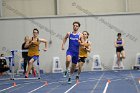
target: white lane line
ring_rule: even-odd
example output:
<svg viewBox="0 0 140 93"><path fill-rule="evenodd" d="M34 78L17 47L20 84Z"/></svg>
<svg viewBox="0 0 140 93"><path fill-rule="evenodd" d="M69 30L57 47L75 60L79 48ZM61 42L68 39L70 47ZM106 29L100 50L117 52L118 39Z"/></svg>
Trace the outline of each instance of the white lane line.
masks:
<svg viewBox="0 0 140 93"><path fill-rule="evenodd" d="M130 70L130 74L132 78L132 79L134 82L135 87L137 91L137 93L140 93L140 91L134 79L134 77L131 72Z"/></svg>
<svg viewBox="0 0 140 93"><path fill-rule="evenodd" d="M60 85L57 85L57 86L53 88L49 91L46 93L51 93L56 89L60 87Z"/></svg>
<svg viewBox="0 0 140 93"><path fill-rule="evenodd" d="M45 82L45 84L37 88L36 88L33 90L27 93L32 93L42 88L43 87L48 85L48 82ZM52 84L62 82L60 81L58 82L53 82L49 83L49 85ZM60 86L55 86L57 87L53 88L52 92L54 90L56 90L54 89Z"/></svg>
<svg viewBox="0 0 140 93"><path fill-rule="evenodd" d="M15 85L13 85L7 88L0 90L0 92L6 91L7 90L18 86L22 84L18 84L14 86Z"/></svg>
<svg viewBox="0 0 140 93"><path fill-rule="evenodd" d="M104 72L100 77L98 81L90 93L94 93L94 91L103 77L104 76Z"/></svg>
<svg viewBox="0 0 140 93"><path fill-rule="evenodd" d="M15 87L22 85L22 84L18 84L15 86L11 86L7 88L0 90L0 92L2 92ZM23 86L25 84L37 83L35 82L31 82L29 83L23 83Z"/></svg>
<svg viewBox="0 0 140 93"><path fill-rule="evenodd" d="M0 92L2 92L9 89L13 88L15 86L13 86L0 90Z"/></svg>
<svg viewBox="0 0 140 93"><path fill-rule="evenodd" d="M110 82L110 80L108 80L104 89L103 93L106 93L108 86Z"/></svg>
<svg viewBox="0 0 140 93"><path fill-rule="evenodd" d="M45 84L41 86L27 93L32 93L36 91L45 86L47 86ZM63 93L67 93L74 88L77 84L76 83L72 86L65 92ZM90 80L86 81L83 81L79 83L86 82L90 81ZM91 80L91 81L100 80L98 79L94 79L96 80ZM55 83L59 83L57 82L52 82L52 84ZM60 82L60 81L59 80L59 82Z"/></svg>
<svg viewBox="0 0 140 93"><path fill-rule="evenodd" d="M77 84L75 84L71 87L65 92L63 93L67 93L74 88Z"/></svg>
<svg viewBox="0 0 140 93"><path fill-rule="evenodd" d="M76 83L72 86L65 92L63 93L67 93L74 88L77 84ZM94 78L93 80L89 80L80 82L78 83L82 83L90 81L101 80L99 79Z"/></svg>
<svg viewBox="0 0 140 93"><path fill-rule="evenodd" d="M45 86L47 85L45 84L41 86L37 88L36 88L33 90L27 93L31 93L36 91Z"/></svg>

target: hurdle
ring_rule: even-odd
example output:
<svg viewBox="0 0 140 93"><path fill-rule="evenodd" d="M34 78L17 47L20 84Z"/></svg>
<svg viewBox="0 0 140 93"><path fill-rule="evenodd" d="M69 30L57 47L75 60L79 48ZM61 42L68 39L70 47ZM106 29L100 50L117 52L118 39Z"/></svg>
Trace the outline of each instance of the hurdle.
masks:
<svg viewBox="0 0 140 93"><path fill-rule="evenodd" d="M18 52L28 52L28 50L11 50L11 56L12 54L11 59L11 65L12 69L11 80L15 80L24 79L40 79L41 77L40 76L40 72L39 61L39 57L37 61L36 59L37 63L37 68L38 74L37 72L38 76L39 77L29 78L15 78L15 72L14 74L15 66L15 53Z"/></svg>

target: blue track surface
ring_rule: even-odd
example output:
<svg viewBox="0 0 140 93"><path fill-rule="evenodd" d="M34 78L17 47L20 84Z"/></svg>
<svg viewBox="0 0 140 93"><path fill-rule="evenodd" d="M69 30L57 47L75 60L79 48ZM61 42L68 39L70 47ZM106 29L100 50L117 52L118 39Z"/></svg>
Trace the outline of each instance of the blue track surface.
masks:
<svg viewBox="0 0 140 93"><path fill-rule="evenodd" d="M0 77L0 93L103 93L103 90L104 92L108 80L112 81L109 83L107 88L106 93L140 93L140 86L139 82L140 76L140 71L136 71L128 70L126 71L116 71L118 72L113 71L89 72L82 72L80 76L80 79L79 84L76 84L75 78L75 74L72 78L72 84L67 84L67 78L63 78L63 74L62 73L56 74L51 73L47 74L41 74L41 79L27 80L21 79L23 80L4 80L4 79L9 77L5 75L6 76ZM16 86L14 88L13 83L14 81L16 84ZM20 76L16 76L19 77L25 77L22 75Z"/></svg>

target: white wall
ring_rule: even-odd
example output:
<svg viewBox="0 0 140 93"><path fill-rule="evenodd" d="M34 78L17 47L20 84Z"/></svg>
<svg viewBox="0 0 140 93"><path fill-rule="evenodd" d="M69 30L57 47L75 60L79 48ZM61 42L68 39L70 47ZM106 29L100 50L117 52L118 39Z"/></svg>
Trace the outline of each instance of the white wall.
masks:
<svg viewBox="0 0 140 93"><path fill-rule="evenodd" d="M79 6L93 13L114 13L121 12L125 12L125 0L104 0L106 1L102 0L58 0L60 1L59 5L60 3L59 7L61 16L62 15L67 15L80 14L84 14L84 13L77 9L73 6L74 4L74 3Z"/></svg>
<svg viewBox="0 0 140 93"><path fill-rule="evenodd" d="M0 0L0 18L2 15L2 0Z"/></svg>
<svg viewBox="0 0 140 93"><path fill-rule="evenodd" d="M128 0L128 11L133 12L140 12L140 5L139 7L140 3L140 0Z"/></svg>
<svg viewBox="0 0 140 93"><path fill-rule="evenodd" d="M2 8L3 13L3 17L20 17L22 16L18 15L15 13L9 10L7 7L11 7L16 10L29 17L34 17L39 16L37 17L51 15L55 15L55 1L53 0L1 0L3 1Z"/></svg>
<svg viewBox="0 0 140 93"><path fill-rule="evenodd" d="M75 7L74 6L73 7L74 3L79 6L86 10L90 11L92 13L112 13L129 12L140 12L140 0L1 0L0 1L2 1L2 5L0 5L2 12L2 17L21 17L21 15L19 15L9 10L11 9L7 8L10 7L17 11L18 11L25 15L29 17L44 17L52 15L56 15L56 11L59 15L79 15L84 14L83 12L79 10ZM127 10L129 11L126 11Z"/></svg>
<svg viewBox="0 0 140 93"><path fill-rule="evenodd" d="M79 21L81 24L80 31L86 30L90 33L90 37L89 38L92 43L92 51L89 56L91 57L95 54L99 54L104 65L110 68L111 70L114 55L115 53L114 41L118 32L117 28L124 33L123 37L126 43L125 48L124 46L126 53L126 58L124 61L125 69L129 69L134 65L135 61L135 57L136 53L140 52L140 45L139 41L140 29L139 25L140 23L140 15L108 15L104 16L99 16L95 18L96 17L90 16L71 17L67 17L39 18L31 19L14 19L0 20L0 29L1 27L0 33L1 31L0 38L0 52L4 52L4 47L9 50L14 49L21 49L21 45L23 42L24 36L27 35L32 36L32 31L34 27L36 27L40 30L40 34L39 37L47 39L48 43L50 40L50 38L52 39L52 43L49 47L47 52L45 52L41 51L40 60L41 64L40 62L41 68L45 70L43 71L51 72L52 66L52 58L56 56L60 57L60 60L62 64L62 67L65 68L65 54L66 50L64 51L61 50L62 37L69 31L72 31L72 22L75 21ZM92 62L88 63L90 64L85 64L85 66L84 70L87 71L91 70L91 66ZM44 45L42 43L39 49L43 49ZM133 40L131 40L132 36L130 38L130 35L134 35ZM68 41L65 47L67 50L67 47ZM49 30L51 30L51 37L50 36L50 34Z"/></svg>

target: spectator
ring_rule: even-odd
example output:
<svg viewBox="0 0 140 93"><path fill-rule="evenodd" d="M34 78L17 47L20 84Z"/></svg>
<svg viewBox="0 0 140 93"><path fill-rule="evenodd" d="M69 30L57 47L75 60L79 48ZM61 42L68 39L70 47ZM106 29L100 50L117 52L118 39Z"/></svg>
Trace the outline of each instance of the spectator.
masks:
<svg viewBox="0 0 140 93"><path fill-rule="evenodd" d="M0 76L4 74L3 73L9 70L9 68L7 64L6 60L3 53L2 55L1 53L0 58Z"/></svg>
<svg viewBox="0 0 140 93"><path fill-rule="evenodd" d="M23 74L27 73L26 72L26 68L29 61L28 58L28 52L22 52L22 56L24 64L24 70ZM24 41L24 43L22 45L22 50L28 50L28 46L26 49L25 45L28 40L29 40L29 36L25 36Z"/></svg>

